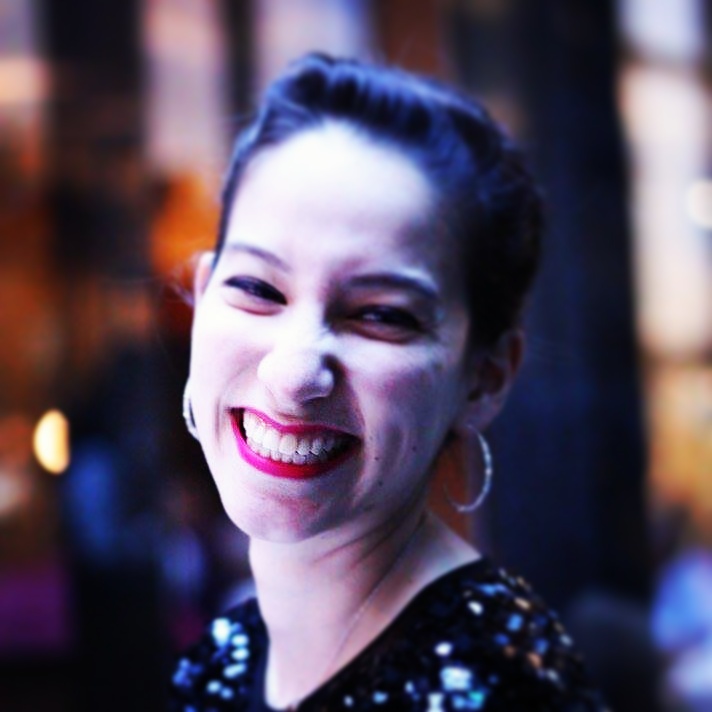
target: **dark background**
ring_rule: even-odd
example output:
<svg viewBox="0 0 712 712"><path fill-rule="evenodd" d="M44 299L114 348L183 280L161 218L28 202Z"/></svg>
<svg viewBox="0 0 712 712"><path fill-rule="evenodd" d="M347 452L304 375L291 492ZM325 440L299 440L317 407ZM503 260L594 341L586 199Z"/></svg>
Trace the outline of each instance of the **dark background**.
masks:
<svg viewBox="0 0 712 712"><path fill-rule="evenodd" d="M223 515L199 450L183 430L180 411L189 348L190 310L183 295L190 285L191 254L212 245L220 177L235 129L265 82L291 57L314 47L382 60L458 82L481 96L527 147L544 186L550 213L544 264L528 313L529 355L508 408L491 432L496 476L492 499L470 522L434 502L444 518L507 566L526 576L571 625L616 710L697 709L672 700L665 681L675 656L655 645L649 621L661 565L683 546L708 546L712 508L712 383L710 307L673 290L670 323L693 322L685 340L645 310L655 289L677 288L641 278L641 264L667 259L635 218L655 141L639 127L647 109L627 86L647 73L668 73L710 101L708 41L677 54L635 32L635 20L620 18L637 3L606 0L357 1L159 0L1 0L0 5L0 592L0 710L38 712L161 709L172 657L215 612L249 592L244 540ZM46 472L32 440L35 424L48 409L59 409L70 422L70 462L55 475ZM709 181L710 145L690 131L684 147L703 159L697 179ZM704 276L711 269L710 224L696 227ZM710 37L709 6L698 2L698 37Z"/></svg>

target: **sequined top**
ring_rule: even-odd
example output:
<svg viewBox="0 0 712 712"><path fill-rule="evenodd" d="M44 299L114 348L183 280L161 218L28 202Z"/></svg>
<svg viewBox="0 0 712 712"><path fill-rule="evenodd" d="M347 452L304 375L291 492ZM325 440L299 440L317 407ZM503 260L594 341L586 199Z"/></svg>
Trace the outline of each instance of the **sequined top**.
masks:
<svg viewBox="0 0 712 712"><path fill-rule="evenodd" d="M523 580L509 575L485 558L446 574L422 589L382 633L345 667L298 706L299 712L379 711L442 712L453 710L482 710L486 712L594 712L606 710L602 700L587 678L581 662L560 622ZM268 637L255 599L214 620L201 640L179 660L171 682L172 712L270 712L262 697Z"/></svg>

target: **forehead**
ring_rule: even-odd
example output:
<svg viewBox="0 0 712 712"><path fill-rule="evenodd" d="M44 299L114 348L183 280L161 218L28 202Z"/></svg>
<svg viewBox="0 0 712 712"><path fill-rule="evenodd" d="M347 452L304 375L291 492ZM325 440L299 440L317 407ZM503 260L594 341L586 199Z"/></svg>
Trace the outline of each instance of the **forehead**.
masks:
<svg viewBox="0 0 712 712"><path fill-rule="evenodd" d="M276 250L288 260L290 251L337 257L359 261L405 261L433 272L457 261L456 250L437 220L438 193L422 169L402 150L372 140L346 125L334 122L296 135L283 143L260 152L247 167L231 211L226 242L252 243L260 247Z"/></svg>

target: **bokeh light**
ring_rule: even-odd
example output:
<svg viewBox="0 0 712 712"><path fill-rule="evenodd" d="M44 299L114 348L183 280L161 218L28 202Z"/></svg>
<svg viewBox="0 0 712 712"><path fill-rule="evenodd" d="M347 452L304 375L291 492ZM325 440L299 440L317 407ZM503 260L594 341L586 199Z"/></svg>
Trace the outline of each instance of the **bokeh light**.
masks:
<svg viewBox="0 0 712 712"><path fill-rule="evenodd" d="M45 413L38 422L33 435L33 447L36 459L45 470L56 475L63 473L68 467L70 460L69 433L69 424L65 416L59 411L54 409Z"/></svg>
<svg viewBox="0 0 712 712"><path fill-rule="evenodd" d="M691 184L686 194L686 208L689 218L698 226L704 228L712 228L712 179L698 180Z"/></svg>

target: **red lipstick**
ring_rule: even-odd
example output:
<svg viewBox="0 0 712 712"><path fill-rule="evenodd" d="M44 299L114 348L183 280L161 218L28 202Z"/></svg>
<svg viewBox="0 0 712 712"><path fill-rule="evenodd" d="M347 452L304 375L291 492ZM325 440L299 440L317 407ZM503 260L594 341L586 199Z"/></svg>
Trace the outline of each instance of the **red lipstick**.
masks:
<svg viewBox="0 0 712 712"><path fill-rule="evenodd" d="M254 468L268 475L289 479L311 479L327 473L355 453L357 441L353 436L331 428L306 424L284 425L273 420L259 411L252 409L239 409L232 412L232 426L239 455ZM337 439L337 445L333 451L318 459L311 455L308 462L301 464L290 462L282 462L257 452L248 445L243 419L246 413L258 418L267 427L284 435L306 438L326 437L331 436Z"/></svg>

